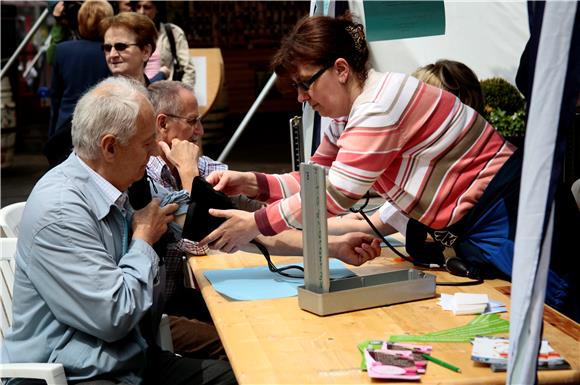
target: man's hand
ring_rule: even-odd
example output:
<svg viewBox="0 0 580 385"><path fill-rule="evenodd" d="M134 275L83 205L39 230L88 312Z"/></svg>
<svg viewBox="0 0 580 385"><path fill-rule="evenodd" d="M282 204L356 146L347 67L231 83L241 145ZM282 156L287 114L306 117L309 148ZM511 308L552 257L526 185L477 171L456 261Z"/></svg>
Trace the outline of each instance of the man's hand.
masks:
<svg viewBox="0 0 580 385"><path fill-rule="evenodd" d="M329 252L330 256L338 259L350 265L359 266L366 262L375 258L381 254L380 241L378 238L362 233L351 233L338 236L329 236Z"/></svg>
<svg viewBox="0 0 580 385"><path fill-rule="evenodd" d="M226 218L226 221L202 240L199 243L200 246L208 245L210 248L215 249L228 253L232 253L238 251L242 245L246 245L260 233L256 224L253 213L239 210L224 210L210 209L209 214L216 217Z"/></svg>
<svg viewBox="0 0 580 385"><path fill-rule="evenodd" d="M174 220L174 216L173 213L179 208L178 204L172 203L160 208L160 201L158 198L154 198L147 206L140 210L135 211L132 222L133 235L132 239L141 239L152 245L159 240L162 235L166 232L168 223Z"/></svg>
<svg viewBox="0 0 580 385"><path fill-rule="evenodd" d="M194 177L199 175L198 162L201 152L198 146L186 140L181 140L174 138L171 143L171 147L166 143L162 141L159 142L159 145L169 163L174 166L177 170L183 186L189 192Z"/></svg>
<svg viewBox="0 0 580 385"><path fill-rule="evenodd" d="M258 195L258 188L255 174L251 172L241 172L228 170L226 171L213 171L206 179L209 183L213 185L215 190L220 191L229 196L236 195L245 195L249 197L254 197Z"/></svg>

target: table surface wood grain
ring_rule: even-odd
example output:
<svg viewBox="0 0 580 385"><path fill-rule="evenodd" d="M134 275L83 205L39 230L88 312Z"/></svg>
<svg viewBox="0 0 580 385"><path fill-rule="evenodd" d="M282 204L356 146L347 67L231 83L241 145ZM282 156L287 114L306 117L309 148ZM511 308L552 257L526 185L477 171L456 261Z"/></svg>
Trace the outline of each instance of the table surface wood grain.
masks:
<svg viewBox="0 0 580 385"><path fill-rule="evenodd" d="M509 282L501 280L488 280L478 286L437 286L435 298L322 317L299 309L297 297L250 301L239 301L228 299L215 291L203 274L206 270L260 266L266 264L262 255L243 252L221 254L213 252L207 256L189 258L189 263L220 335L239 384L353 384L372 383L367 374L359 369L361 358L356 344L369 339L385 340L391 335L408 334L417 335L465 325L475 316L454 316L452 312L443 310L437 303L440 294L460 292L488 294L491 299L504 302L509 307ZM433 363L428 363L427 372L421 378L421 384L505 384L505 373L494 373L486 365L475 363L470 359L471 347L470 343L432 343L434 356L461 368L462 373L456 373ZM572 370L537 372L540 384L580 384L580 325L548 307L544 327L544 338L571 363ZM397 261L389 256L382 256L358 268L350 267L359 274L373 274L396 268L410 268L410 264ZM459 281L463 279L442 271L434 272L438 281ZM272 257L275 263L302 262L299 257ZM510 313L503 313L502 318L508 319Z"/></svg>

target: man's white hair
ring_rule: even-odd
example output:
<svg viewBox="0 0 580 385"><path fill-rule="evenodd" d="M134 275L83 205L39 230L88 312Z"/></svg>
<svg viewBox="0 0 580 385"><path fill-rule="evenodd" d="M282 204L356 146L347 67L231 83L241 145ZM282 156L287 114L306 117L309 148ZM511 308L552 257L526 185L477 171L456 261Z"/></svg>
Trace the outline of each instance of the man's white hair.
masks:
<svg viewBox="0 0 580 385"><path fill-rule="evenodd" d="M138 95L144 96L148 101L148 93L145 87L134 80L121 76L107 78L93 87L82 96L75 108L72 121L72 141L74 149L78 156L84 159L96 159L100 150L100 142L103 136L109 134L114 135L121 144L126 144L136 131L136 124L140 107L140 99Z"/></svg>

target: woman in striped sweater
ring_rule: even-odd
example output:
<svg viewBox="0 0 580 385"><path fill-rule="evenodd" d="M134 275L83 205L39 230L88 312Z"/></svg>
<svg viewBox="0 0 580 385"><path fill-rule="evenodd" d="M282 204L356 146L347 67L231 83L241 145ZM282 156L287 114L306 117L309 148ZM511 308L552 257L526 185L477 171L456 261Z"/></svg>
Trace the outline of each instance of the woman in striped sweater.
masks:
<svg viewBox="0 0 580 385"><path fill-rule="evenodd" d="M308 102L320 115L333 118L319 147L310 161L328 167L326 203L328 216L335 216L346 211L372 188L388 200L406 216L427 227L435 239L451 249L485 275L501 273L511 275L512 261L518 197L520 166L520 156L513 156L516 150L482 117L453 94L426 84L406 74L377 72L368 67L368 50L362 26L346 18L310 17L302 19L285 39L273 60L273 67L280 80L290 82L297 91L299 103ZM211 214L228 220L202 241L226 252L232 252L258 235L274 235L291 228L301 227L300 176L296 172L280 175L268 175L259 173L226 171L211 174L207 180L226 194L244 194L268 203L267 207L252 213L212 210ZM563 281L555 279L555 291L566 289ZM395 231L385 224L384 232Z"/></svg>

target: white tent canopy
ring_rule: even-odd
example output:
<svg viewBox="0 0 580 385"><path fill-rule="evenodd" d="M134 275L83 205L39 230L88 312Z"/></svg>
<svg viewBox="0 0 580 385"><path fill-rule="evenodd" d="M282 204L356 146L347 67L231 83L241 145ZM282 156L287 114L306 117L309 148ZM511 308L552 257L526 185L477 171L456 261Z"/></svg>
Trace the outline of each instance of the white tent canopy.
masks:
<svg viewBox="0 0 580 385"><path fill-rule="evenodd" d="M445 1L445 34L441 35L373 42L370 44L371 62L374 68L380 71L389 71L411 73L417 68L441 59L448 59L462 62L468 66L482 79L499 76L513 83L519 64L520 56L529 37L526 1L506 2L477 2L469 1L461 2ZM362 1L350 1L349 6L354 15L361 18L363 25L365 20Z"/></svg>

